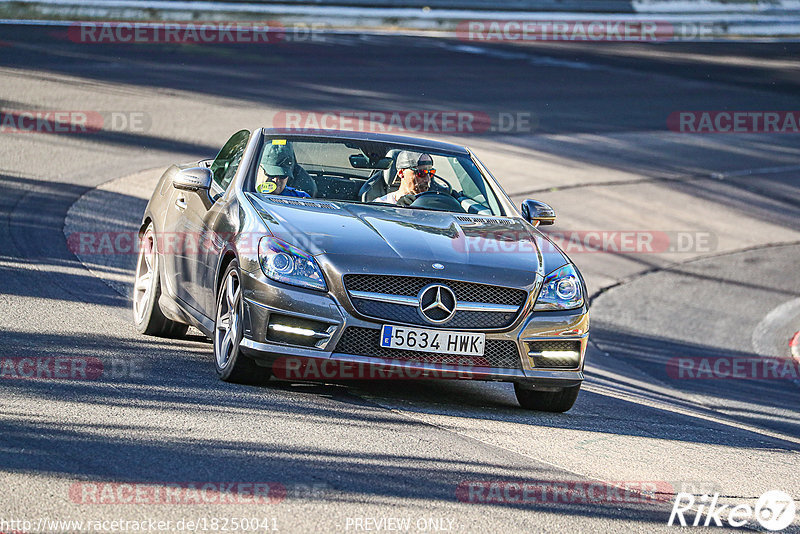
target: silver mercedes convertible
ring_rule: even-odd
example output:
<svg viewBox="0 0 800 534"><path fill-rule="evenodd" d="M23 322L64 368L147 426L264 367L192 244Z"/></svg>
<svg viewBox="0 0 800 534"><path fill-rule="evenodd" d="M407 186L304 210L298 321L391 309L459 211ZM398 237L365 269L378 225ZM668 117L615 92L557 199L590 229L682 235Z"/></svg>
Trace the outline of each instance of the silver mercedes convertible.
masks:
<svg viewBox="0 0 800 534"><path fill-rule="evenodd" d="M260 129L235 132L214 159L170 167L162 176L143 215L132 303L135 323L141 334L179 337L192 325L213 339L214 363L221 380L255 384L272 376L287 379L464 379L512 382L521 407L559 413L571 409L581 387L589 324L585 283L574 263L536 227L553 223L556 215L547 204L527 199L518 211L497 181L470 150L457 145L385 134L331 131L312 132Z"/></svg>

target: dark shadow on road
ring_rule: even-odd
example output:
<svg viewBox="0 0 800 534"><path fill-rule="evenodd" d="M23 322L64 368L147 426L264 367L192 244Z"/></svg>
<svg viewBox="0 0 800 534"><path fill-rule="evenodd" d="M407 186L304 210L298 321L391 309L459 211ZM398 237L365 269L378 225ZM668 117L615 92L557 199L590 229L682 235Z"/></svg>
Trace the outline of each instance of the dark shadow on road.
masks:
<svg viewBox="0 0 800 534"><path fill-rule="evenodd" d="M763 446L764 436L652 407L583 391L575 408L566 414L533 413L519 408L508 385L444 380L371 380L322 382L271 380L261 387L238 386L219 382L212 371L210 346L203 340L171 340L149 337L117 338L4 332L5 357L79 356L106 359L106 373L97 380L60 381L3 380L8 391L16 390L46 399L69 398L82 403L124 407L143 404L161 412L167 406L217 414L228 412L249 413L263 409L274 415L281 413L308 417L343 417L336 407L313 405L298 407L296 402L280 402L284 393L296 400L298 395L326 398L371 409L367 422L349 418L345 424L354 425L379 423L386 413L378 406L395 407L409 413L437 413L451 416L512 422L537 427L568 428L606 434L629 435L745 448ZM717 349L611 331L596 325L593 337L602 350L614 353L615 367L599 367L605 373L596 377L598 382L624 393L632 392L680 407L690 405L687 396L711 393L724 401L746 403L751 413L742 415L743 422L793 435L800 435L800 417L775 423L769 412L779 401L788 406L798 405L800 393L784 382L758 380L718 381L713 391L707 390L708 380L671 380L667 365L675 357L751 356ZM134 377L125 376L126 362L135 363L140 372ZM800 446L769 438L777 446L795 450ZM652 389L643 377L652 377L653 382L668 389ZM113 376L116 368L122 369L120 376ZM631 425L631 419L642 424Z"/></svg>
<svg viewBox="0 0 800 534"><path fill-rule="evenodd" d="M187 340L4 332L4 358L91 357L103 361L103 373L96 380L12 379L7 362L0 364L5 373L0 382L7 395L52 404L66 399L80 408L81 417L68 416L55 422L43 414L32 415L9 405L0 419L0 445L6 453L0 456L0 469L6 472L31 473L82 481L136 482L158 484L195 481L276 482L288 487L322 485L326 501L357 502L377 498L392 502L402 498L457 504L457 489L467 481L518 481L551 483L581 479L548 466L532 466L529 459L494 447L489 460L481 451L460 452L458 443L453 450L391 453L344 450L337 446L288 445L281 440L237 441L182 429L183 414L191 413L196 421L215 418L246 423L253 428L294 425L332 427L357 435L361 429L379 429L387 435L413 433L426 441L435 440L439 429L385 408L364 395L364 386L377 389L370 392L392 403L424 391L424 397L436 399L430 408L461 417L508 420L543 430L551 426L616 432L615 419L606 420L603 430L596 416L568 415L553 416L524 412L510 405L483 403L480 394L461 391L452 384L386 384L359 385L271 382L261 387L229 385L215 378L208 343ZM649 502L558 502L533 502L518 508L591 517L637 517L644 521L663 522L663 510ZM132 409L143 415L128 423L95 421L92 415L109 410L119 414ZM712 432L695 434L691 441L712 440ZM484 506L517 506L497 503Z"/></svg>

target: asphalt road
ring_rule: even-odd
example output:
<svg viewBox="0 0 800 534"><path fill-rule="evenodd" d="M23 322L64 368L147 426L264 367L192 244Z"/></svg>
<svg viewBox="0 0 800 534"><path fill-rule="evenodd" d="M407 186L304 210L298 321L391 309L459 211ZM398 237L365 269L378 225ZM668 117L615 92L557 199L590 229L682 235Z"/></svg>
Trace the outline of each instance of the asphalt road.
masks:
<svg viewBox="0 0 800 534"><path fill-rule="evenodd" d="M675 491L719 494L719 502L754 505L764 491L781 490L800 500L800 389L795 381L767 378L709 380L675 376L676 359L786 357L789 330L800 328L800 245L800 134L691 134L669 131L666 120L674 111L796 111L800 92L800 44L548 44L519 48L410 37L329 35L319 41L253 45L86 44L70 41L66 28L4 25L0 27L0 96L4 117L27 111L80 111L104 117L104 129L94 133L0 133L0 345L3 358L89 358L101 361L105 372L94 380L0 380L0 521L4 530L99 532L96 520L171 521L162 531L187 530L178 522L204 519L209 530L222 530L225 520L256 516L280 532L397 530L390 518L408 519L408 531L507 532L649 532L666 530ZM571 412L555 415L521 411L508 385L460 382L368 383L273 383L258 388L224 384L214 378L210 344L195 332L182 341L136 336L129 313L130 255L79 255L68 247L67 233L134 228L157 174L171 162L210 157L237 128L271 124L277 111L459 110L531 118L531 127L511 132L413 132L469 144L515 199L536 197L556 207L558 232L663 232L674 246L652 251L569 251L591 286L593 331L584 389ZM273 484L275 503L124 501L126 483L142 489L189 483ZM522 482L577 489L588 483L607 490L598 498L549 495L527 502L473 502L460 490L469 481ZM91 501L97 487L113 490L99 504ZM49 520L84 521L80 524L47 524ZM800 531L798 519L786 531Z"/></svg>

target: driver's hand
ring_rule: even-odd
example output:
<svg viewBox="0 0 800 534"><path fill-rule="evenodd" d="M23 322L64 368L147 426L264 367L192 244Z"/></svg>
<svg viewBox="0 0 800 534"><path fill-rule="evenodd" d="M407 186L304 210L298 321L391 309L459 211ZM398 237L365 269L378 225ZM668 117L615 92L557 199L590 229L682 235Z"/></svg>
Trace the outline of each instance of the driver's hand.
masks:
<svg viewBox="0 0 800 534"><path fill-rule="evenodd" d="M398 198L397 203L398 205L407 207L411 205L416 199L416 194L407 194Z"/></svg>

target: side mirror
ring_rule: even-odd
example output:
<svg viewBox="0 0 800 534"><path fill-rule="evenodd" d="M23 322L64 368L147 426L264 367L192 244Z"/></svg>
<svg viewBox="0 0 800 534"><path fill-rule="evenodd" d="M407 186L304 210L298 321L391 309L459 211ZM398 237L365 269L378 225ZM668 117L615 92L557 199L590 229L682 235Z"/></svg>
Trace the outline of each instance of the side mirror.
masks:
<svg viewBox="0 0 800 534"><path fill-rule="evenodd" d="M524 219L533 224L546 225L552 225L555 221L555 213L552 207L543 202L529 199L523 202L521 206L521 212Z"/></svg>
<svg viewBox="0 0 800 534"><path fill-rule="evenodd" d="M201 167L195 167L182 170L173 176L172 183L173 187L180 190L192 191L209 190L211 186L212 178L212 173L210 169Z"/></svg>

